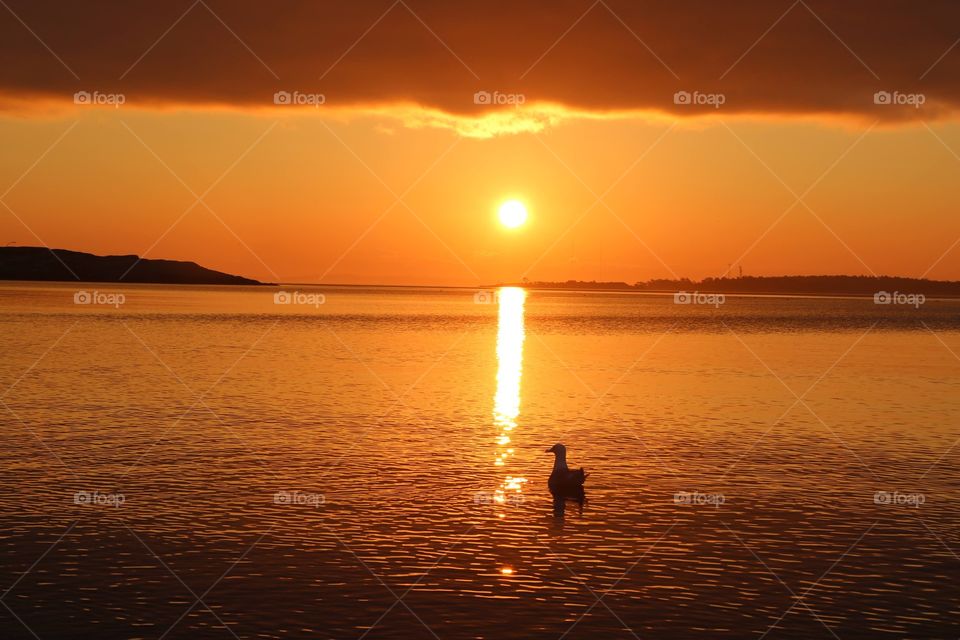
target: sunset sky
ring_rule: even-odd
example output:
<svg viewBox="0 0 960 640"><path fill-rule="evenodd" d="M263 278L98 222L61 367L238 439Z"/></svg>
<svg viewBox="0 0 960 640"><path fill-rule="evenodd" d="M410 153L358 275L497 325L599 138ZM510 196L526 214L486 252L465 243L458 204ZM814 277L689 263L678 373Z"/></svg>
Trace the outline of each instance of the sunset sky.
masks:
<svg viewBox="0 0 960 640"><path fill-rule="evenodd" d="M960 279L960 125L960 5L955 2L689 1L546 0L453 2L449 0L78 2L2 0L0 18L0 242L195 261L204 266L269 281L299 282L474 285L519 280L624 280L719 276L738 263L748 275L850 273ZM510 230L497 222L497 207L511 198L526 204L528 223ZM309 101L322 94L323 104L274 104L277 91ZM105 100L124 104L75 104L77 91ZM676 104L677 91L708 103Z"/></svg>

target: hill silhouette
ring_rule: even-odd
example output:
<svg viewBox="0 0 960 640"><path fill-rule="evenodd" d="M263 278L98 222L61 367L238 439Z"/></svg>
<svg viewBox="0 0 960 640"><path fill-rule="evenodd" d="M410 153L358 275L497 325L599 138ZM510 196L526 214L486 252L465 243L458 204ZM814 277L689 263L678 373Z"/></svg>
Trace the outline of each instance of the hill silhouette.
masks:
<svg viewBox="0 0 960 640"><path fill-rule="evenodd" d="M0 280L53 281L76 282L190 284L219 285L258 285L265 284L258 281L205 268L193 262L139 258L135 255L100 256L88 253L42 247L0 247Z"/></svg>

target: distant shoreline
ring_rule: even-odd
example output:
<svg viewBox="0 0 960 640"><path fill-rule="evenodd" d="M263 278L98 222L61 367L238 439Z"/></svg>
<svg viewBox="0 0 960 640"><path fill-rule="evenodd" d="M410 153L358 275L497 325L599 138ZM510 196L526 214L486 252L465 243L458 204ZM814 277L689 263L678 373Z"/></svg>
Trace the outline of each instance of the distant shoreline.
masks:
<svg viewBox="0 0 960 640"><path fill-rule="evenodd" d="M861 293L840 293L810 292L702 290L695 289L675 290L644 290L633 288L617 288L550 286L545 283L531 284L500 284L479 286L404 284L305 283L234 283L230 284L190 282L137 282L125 280L120 281L12 279L0 278L0 287L5 283L16 284L89 285L135 286L139 285L203 287L214 286L295 289L329 289L334 288L364 290L381 290L385 289L404 290L462 291L472 293L504 287L518 287L530 291L565 293L583 293L652 296L673 296L679 293L700 294L715 294L728 296L808 299L871 299L881 292ZM929 294L919 291L928 300L960 300L960 294L944 293ZM911 294L915 292L892 290L887 293Z"/></svg>
<svg viewBox="0 0 960 640"><path fill-rule="evenodd" d="M269 283L205 268L194 262L143 258L133 255L102 256L81 252L43 247L0 246L0 281L47 282L106 284L229 285L235 286L302 287L401 288L482 290L510 286L543 291L616 293L640 293L656 295L671 295L675 293L807 297L871 297L884 294L922 295L928 298L960 298L960 281L945 281L889 276L857 276L841 275L745 276L730 278L707 278L699 281L687 279L657 279L629 284L625 282L568 280L563 282L545 281L503 283L478 286L395 284Z"/></svg>
<svg viewBox="0 0 960 640"><path fill-rule="evenodd" d="M583 281L506 283L494 286L513 286L536 290L575 291L587 291L617 293L673 294L678 292L737 295L791 296L842 297L871 297L881 294L921 294L929 298L960 298L960 282L886 276L747 276L735 278L708 278L697 282L688 279L672 280L656 280L635 283Z"/></svg>

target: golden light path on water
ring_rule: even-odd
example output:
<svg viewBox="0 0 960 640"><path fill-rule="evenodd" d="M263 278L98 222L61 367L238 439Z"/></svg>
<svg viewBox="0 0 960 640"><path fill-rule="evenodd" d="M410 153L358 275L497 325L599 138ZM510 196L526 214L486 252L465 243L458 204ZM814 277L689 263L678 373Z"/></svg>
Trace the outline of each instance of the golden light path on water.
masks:
<svg viewBox="0 0 960 640"><path fill-rule="evenodd" d="M511 442L512 432L517 426L520 407L523 349L525 337L524 317L525 289L514 287L504 287L499 290L498 315L497 358L498 362L496 391L494 399L493 418L497 432L495 466L504 466L514 452ZM522 500L522 491L527 479L507 474L493 495L496 504L515 504Z"/></svg>

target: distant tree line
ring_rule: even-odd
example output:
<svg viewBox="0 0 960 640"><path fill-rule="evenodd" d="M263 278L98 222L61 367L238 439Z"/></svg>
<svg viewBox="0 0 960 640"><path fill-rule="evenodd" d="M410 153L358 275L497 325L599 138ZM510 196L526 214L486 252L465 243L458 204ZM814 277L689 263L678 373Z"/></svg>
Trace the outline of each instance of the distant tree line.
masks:
<svg viewBox="0 0 960 640"><path fill-rule="evenodd" d="M821 276L756 276L709 278L698 281L686 278L678 279L655 279L634 283L569 280L565 282L525 282L519 285L531 288L660 292L695 291L721 293L790 294L803 295L873 295L882 291L908 293L921 293L928 297L941 296L949 297L960 296L960 281L939 281L915 278L876 276L825 275Z"/></svg>

